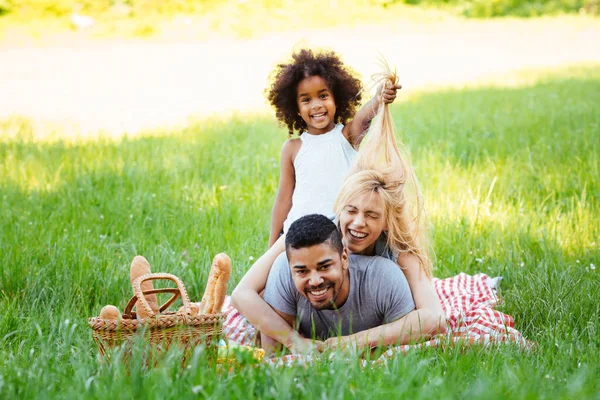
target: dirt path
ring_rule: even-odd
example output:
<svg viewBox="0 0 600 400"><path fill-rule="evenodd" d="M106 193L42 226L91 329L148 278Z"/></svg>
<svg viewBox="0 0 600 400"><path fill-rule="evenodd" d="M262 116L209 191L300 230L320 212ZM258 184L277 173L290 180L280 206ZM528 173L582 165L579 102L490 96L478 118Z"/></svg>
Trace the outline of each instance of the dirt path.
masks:
<svg viewBox="0 0 600 400"><path fill-rule="evenodd" d="M600 19L561 18L557 19L498 21L493 22L452 20L422 25L402 23L397 26L362 27L358 30L343 30L303 32L259 39L245 40L178 41L157 39L153 41L98 41L69 39L43 47L0 47L0 121L14 114L27 116L44 124L61 125L81 134L102 130L113 134L134 133L142 129L162 127L186 122L187 118L234 111L256 111L265 109L263 93L267 77L274 63L289 53L293 46L304 44L331 48L341 53L346 62L367 78L377 70L376 60L379 52L397 66L406 91L431 85L462 84L524 68L552 67L583 63L600 63Z"/></svg>

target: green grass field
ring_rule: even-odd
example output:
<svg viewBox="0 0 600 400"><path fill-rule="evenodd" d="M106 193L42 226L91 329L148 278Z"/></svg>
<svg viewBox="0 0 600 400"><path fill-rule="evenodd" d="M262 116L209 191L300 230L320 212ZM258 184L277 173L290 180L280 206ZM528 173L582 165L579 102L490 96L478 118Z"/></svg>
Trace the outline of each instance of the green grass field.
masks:
<svg viewBox="0 0 600 400"><path fill-rule="evenodd" d="M270 116L242 116L229 120L207 120L181 130L156 132L133 138L73 140L37 140L32 122L16 117L0 124L0 398L184 398L193 397L240 398L597 398L600 394L600 270L600 172L600 70L597 66L528 73L537 83L514 88L478 87L420 93L392 106L399 136L409 149L424 190L436 257L434 275L444 278L463 272L504 276L501 310L515 317L516 327L537 346L528 352L509 347L416 351L396 359L387 367L360 369L358 360L322 362L308 368L245 368L233 374L216 373L199 350L185 369L180 368L177 352L172 352L156 367L146 368L142 356L135 357L126 368L117 358L99 364L86 318L97 315L104 304L116 304L122 311L130 295L129 264L136 253L146 256L155 270L180 275L193 299L200 299L213 254L226 251L235 263L229 293L253 261L266 249L271 207L278 180L278 155L286 134Z"/></svg>

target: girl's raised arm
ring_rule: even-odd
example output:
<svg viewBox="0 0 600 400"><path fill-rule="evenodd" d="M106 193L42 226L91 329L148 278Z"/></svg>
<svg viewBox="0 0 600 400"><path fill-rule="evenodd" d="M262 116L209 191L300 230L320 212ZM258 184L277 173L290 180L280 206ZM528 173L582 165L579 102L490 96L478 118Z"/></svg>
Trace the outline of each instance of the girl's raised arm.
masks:
<svg viewBox="0 0 600 400"><path fill-rule="evenodd" d="M378 89L376 95L359 110L351 121L344 127L343 134L352 146L357 150L369 127L370 122L374 118L378 111L382 100L384 104L390 104L395 100L397 91L403 87L399 84L393 85L381 85Z"/></svg>

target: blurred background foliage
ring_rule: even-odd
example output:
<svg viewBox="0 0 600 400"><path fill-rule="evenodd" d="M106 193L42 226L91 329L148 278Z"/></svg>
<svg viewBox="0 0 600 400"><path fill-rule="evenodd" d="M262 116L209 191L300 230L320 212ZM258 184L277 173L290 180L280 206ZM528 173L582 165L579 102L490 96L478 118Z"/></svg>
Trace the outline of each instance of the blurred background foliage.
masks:
<svg viewBox="0 0 600 400"><path fill-rule="evenodd" d="M506 16L531 17L545 15L552 15L564 13L581 13L599 15L600 0L535 0L531 1L519 0L395 0L395 2L401 2L406 4L423 5L430 5L437 6L441 5L454 7L467 17L484 18ZM384 4L389 4L393 2L388 2Z"/></svg>
<svg viewBox="0 0 600 400"><path fill-rule="evenodd" d="M236 12L263 10L277 16L277 11L299 9L306 6L306 2L286 0L0 0L0 16L17 15L26 18L52 18L68 16L74 13L80 13L93 16L112 15L124 16L133 18L159 14L164 16L213 13L219 10L228 10ZM441 8L453 11L468 17L481 18L504 16L528 17L566 13L580 13L600 15L600 0L426 0L333 0L328 2L331 8L358 9L363 10L386 9L398 4L403 4L433 8Z"/></svg>

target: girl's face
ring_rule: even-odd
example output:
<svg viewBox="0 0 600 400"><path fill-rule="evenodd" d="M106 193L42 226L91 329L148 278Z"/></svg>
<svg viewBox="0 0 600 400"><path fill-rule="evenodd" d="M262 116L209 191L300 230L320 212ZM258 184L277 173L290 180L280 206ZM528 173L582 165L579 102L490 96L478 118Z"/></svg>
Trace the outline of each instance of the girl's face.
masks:
<svg viewBox="0 0 600 400"><path fill-rule="evenodd" d="M385 202L379 193L375 192L367 192L362 194L358 194L351 198L342 210L339 217L339 223L343 239L343 243L350 253L368 255L373 255L375 250L375 242L377 239L386 228Z"/></svg>
<svg viewBox="0 0 600 400"><path fill-rule="evenodd" d="M301 80L297 87L297 99L298 113L305 122L309 133L317 135L329 132L334 128L334 122L336 110L335 100L331 91L322 77L318 76L312 76Z"/></svg>

